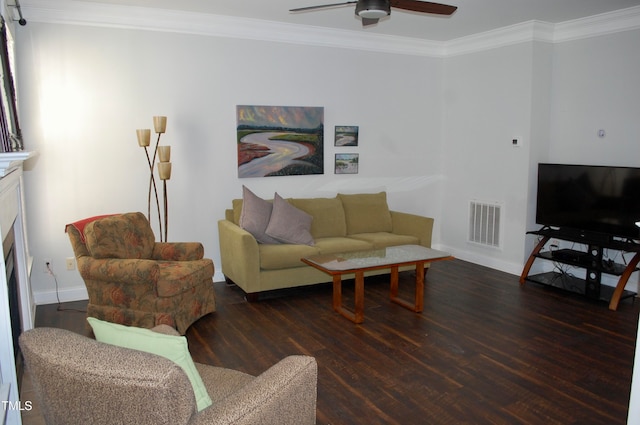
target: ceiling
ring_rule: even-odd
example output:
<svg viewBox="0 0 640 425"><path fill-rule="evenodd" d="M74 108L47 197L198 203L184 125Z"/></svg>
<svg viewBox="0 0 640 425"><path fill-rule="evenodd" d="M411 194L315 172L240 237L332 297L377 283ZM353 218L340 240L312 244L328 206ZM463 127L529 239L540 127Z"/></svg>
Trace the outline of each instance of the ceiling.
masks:
<svg viewBox="0 0 640 425"><path fill-rule="evenodd" d="M338 3L342 0L72 0L85 2L135 6L258 19L285 23L406 37L436 41L447 41L504 27L534 20L555 24L636 6L640 6L640 0L452 0L443 2L458 7L457 11L449 17L408 12L392 8L391 16L382 19L378 24L362 28L361 21L354 14L355 5L350 5L308 12L290 13L288 9L325 4Z"/></svg>

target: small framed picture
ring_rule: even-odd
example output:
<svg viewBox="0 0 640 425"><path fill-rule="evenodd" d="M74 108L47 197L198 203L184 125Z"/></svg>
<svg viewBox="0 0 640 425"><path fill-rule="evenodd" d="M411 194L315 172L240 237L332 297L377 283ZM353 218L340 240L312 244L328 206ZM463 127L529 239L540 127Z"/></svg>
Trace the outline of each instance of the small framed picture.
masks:
<svg viewBox="0 0 640 425"><path fill-rule="evenodd" d="M335 146L358 146L358 134L359 126L335 126Z"/></svg>
<svg viewBox="0 0 640 425"><path fill-rule="evenodd" d="M359 158L359 154L355 153L342 153L338 154L335 154L335 174L358 174Z"/></svg>

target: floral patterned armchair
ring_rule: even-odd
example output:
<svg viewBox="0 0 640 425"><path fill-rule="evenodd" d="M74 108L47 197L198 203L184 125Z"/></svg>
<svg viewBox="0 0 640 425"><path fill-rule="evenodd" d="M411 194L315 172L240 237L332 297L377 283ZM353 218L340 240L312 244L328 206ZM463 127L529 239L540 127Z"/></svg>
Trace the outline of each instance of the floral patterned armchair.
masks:
<svg viewBox="0 0 640 425"><path fill-rule="evenodd" d="M183 335L191 324L203 316L215 310L215 297L212 278L214 271L212 259L204 259L204 248L200 242L157 242L147 219L141 212L107 216L93 217L67 225L66 230L72 245L80 274L85 282L89 297L87 316L125 325L150 328L163 324L176 328Z"/></svg>

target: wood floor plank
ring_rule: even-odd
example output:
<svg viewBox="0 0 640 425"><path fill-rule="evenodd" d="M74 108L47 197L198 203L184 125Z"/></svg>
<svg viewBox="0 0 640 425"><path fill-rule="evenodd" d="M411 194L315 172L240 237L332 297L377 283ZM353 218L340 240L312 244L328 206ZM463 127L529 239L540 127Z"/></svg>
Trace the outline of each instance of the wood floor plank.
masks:
<svg viewBox="0 0 640 425"><path fill-rule="evenodd" d="M333 311L330 284L277 292L256 303L247 303L238 287L215 283L218 310L196 322L186 334L194 361L237 369L256 375L289 354L313 355L319 364L317 424L400 424L415 423L438 424L626 424L640 303L630 299L622 301L617 311L611 312L606 304L528 283L520 287L518 277L459 260L434 263L426 276L424 313L416 314L390 302L388 276L367 278L365 282L365 322L360 325L353 324ZM51 306L38 306L36 325L60 326L87 335L83 314L71 311L61 312ZM415 275L410 272L400 274L400 297L413 297ZM343 283L344 304L353 305L353 280Z"/></svg>

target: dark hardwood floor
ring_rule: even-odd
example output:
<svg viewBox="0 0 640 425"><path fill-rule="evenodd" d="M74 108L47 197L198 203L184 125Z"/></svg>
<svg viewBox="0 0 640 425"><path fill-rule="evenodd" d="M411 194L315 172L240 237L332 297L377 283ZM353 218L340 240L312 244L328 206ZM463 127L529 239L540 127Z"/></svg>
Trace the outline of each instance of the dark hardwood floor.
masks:
<svg viewBox="0 0 640 425"><path fill-rule="evenodd" d="M217 311L194 324L186 334L195 361L241 370L256 375L287 355L300 353L314 356L319 364L317 419L319 424L613 424L626 423L640 303L630 299L624 300L616 312L609 311L606 304L528 283L521 288L517 277L459 260L435 263L427 274L424 312L418 315L388 301L389 287L385 276L366 279L365 295L365 323L356 326L331 310L331 285L321 285L288 291L256 303L247 303L238 287L216 282ZM36 326L57 326L87 334L83 312L61 311L53 305L37 307ZM400 290L411 296L414 276L410 273L402 273ZM345 298L352 299L352 280L343 285ZM84 302L62 304L66 308L84 308Z"/></svg>

